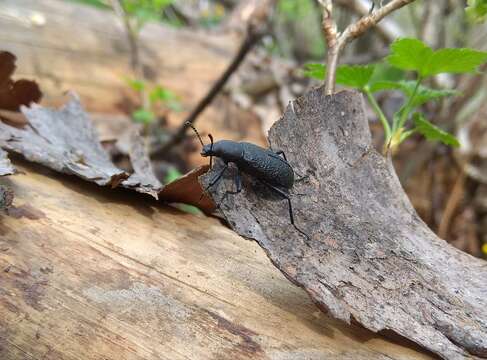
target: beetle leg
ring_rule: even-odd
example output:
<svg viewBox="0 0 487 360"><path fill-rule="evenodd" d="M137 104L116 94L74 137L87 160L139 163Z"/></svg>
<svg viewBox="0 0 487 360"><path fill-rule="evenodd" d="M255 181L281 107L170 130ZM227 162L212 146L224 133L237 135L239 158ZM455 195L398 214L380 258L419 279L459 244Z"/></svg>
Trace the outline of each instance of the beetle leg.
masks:
<svg viewBox="0 0 487 360"><path fill-rule="evenodd" d="M287 162L287 159L285 154L284 151L280 150L276 151L275 150L275 154L280 155L282 155L285 161Z"/></svg>
<svg viewBox="0 0 487 360"><path fill-rule="evenodd" d="M209 183L202 193L200 197L199 201L201 201L207 191L219 181L228 167L228 164L225 164L225 165L222 169Z"/></svg>
<svg viewBox="0 0 487 360"><path fill-rule="evenodd" d="M226 191L218 203L216 207L218 209L222 203L229 194L234 195L239 194L242 190L242 182L240 172L238 168L236 168L236 172L235 179L236 190L234 191Z"/></svg>
<svg viewBox="0 0 487 360"><path fill-rule="evenodd" d="M310 241L310 236L300 229L295 225L293 213L291 200L289 194L288 194L284 191L281 189L266 182L262 181L263 185L264 184L268 187L273 190L277 193L285 198L288 202L289 214L291 223L296 230L300 233L305 236L308 241Z"/></svg>
<svg viewBox="0 0 487 360"><path fill-rule="evenodd" d="M228 166L228 164L225 164L225 165L222 169L210 182L205 190L207 190L211 187L215 185L221 178L226 170L227 170Z"/></svg>

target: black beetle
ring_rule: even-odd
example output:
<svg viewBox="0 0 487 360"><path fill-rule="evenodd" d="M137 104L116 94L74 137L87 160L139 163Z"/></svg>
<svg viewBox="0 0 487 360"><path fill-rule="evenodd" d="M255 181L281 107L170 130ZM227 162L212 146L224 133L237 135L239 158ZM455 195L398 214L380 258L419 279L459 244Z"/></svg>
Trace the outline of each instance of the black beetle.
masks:
<svg viewBox="0 0 487 360"><path fill-rule="evenodd" d="M240 171L250 175L278 194L285 198L288 202L290 220L295 229L309 240L309 236L295 225L291 201L290 197L287 191L293 187L295 181L293 168L288 162L283 151L274 151L271 149L266 149L251 143L226 140L221 140L214 143L210 133L209 136L211 143L205 145L202 140L197 131L191 123L187 123L195 132L203 147L201 153L203 157L210 157L210 169L212 165L212 156L222 159L225 164L223 168L211 180L205 190L207 190L218 182L228 168L228 163L233 163L237 166L237 171L235 179L236 191L227 191L227 194L237 194L241 192L242 186Z"/></svg>

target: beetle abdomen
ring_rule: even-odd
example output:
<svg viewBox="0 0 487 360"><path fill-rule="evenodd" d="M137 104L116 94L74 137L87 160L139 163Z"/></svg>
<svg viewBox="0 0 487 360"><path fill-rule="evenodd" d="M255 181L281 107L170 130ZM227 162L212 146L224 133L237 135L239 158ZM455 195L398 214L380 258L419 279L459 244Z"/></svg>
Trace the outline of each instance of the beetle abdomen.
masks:
<svg viewBox="0 0 487 360"><path fill-rule="evenodd" d="M272 185L273 185L285 188L292 188L294 181L294 173L292 167L282 158L269 149L265 149L252 143L241 143L244 150L244 155L242 160L237 163L237 165L242 171L247 173Z"/></svg>

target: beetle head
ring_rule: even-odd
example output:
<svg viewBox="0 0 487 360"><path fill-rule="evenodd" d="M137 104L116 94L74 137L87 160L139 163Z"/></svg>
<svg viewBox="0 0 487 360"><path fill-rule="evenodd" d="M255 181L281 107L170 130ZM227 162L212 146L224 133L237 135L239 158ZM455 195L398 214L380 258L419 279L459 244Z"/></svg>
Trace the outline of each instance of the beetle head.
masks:
<svg viewBox="0 0 487 360"><path fill-rule="evenodd" d="M201 156L206 157L215 155L214 153L213 144L207 144L202 147Z"/></svg>

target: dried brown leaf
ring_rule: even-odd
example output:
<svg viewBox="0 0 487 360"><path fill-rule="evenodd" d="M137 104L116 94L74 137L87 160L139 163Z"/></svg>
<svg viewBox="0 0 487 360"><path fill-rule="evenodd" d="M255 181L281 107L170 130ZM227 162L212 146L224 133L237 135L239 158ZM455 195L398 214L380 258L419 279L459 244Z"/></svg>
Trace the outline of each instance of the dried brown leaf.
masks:
<svg viewBox="0 0 487 360"><path fill-rule="evenodd" d="M211 214L215 209L215 204L211 198L207 194L203 194L203 190L198 180L201 175L205 174L208 170L210 166L206 165L195 169L184 175L178 179L166 185L159 195L161 199L163 199L168 202L179 203L183 203L193 205L199 208L207 214Z"/></svg>
<svg viewBox="0 0 487 360"><path fill-rule="evenodd" d="M0 109L4 109L14 111L18 111L22 105L29 105L33 102L39 102L42 97L42 94L39 87L36 82L28 80L22 79L14 81L11 78L16 68L15 62L17 58L12 54L5 51L0 51Z"/></svg>

